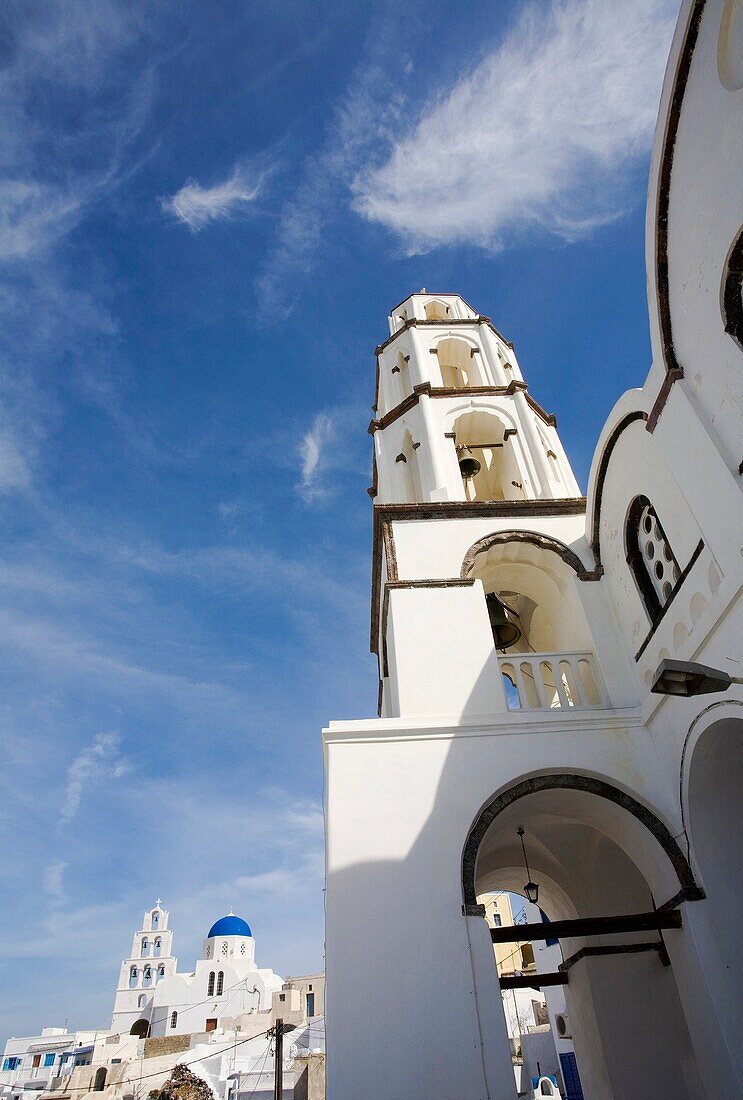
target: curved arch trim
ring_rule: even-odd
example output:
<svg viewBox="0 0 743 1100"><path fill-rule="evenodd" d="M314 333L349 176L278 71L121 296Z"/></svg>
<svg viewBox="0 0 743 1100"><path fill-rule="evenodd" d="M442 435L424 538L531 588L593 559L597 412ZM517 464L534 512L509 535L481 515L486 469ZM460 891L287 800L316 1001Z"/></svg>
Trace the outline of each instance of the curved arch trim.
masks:
<svg viewBox="0 0 743 1100"><path fill-rule="evenodd" d="M586 581L597 580L603 575L603 570L600 566L593 570L588 570L578 556L568 547L560 541L539 533L519 530L511 530L491 534L480 539L468 550L463 560L460 575L464 579L470 576L476 557L494 546L516 541L530 543L541 549L551 551L559 555L575 572L580 580Z"/></svg>
<svg viewBox="0 0 743 1100"><path fill-rule="evenodd" d="M464 909L466 913L479 913L475 887L475 868L478 851L487 830L500 813L522 797L545 790L570 789L597 795L619 806L637 818L652 834L666 853L677 875L681 890L688 900L705 896L696 882L690 865L670 831L647 807L629 795L605 781L574 773L556 773L531 777L511 787L490 801L480 812L467 838L462 857L462 882Z"/></svg>

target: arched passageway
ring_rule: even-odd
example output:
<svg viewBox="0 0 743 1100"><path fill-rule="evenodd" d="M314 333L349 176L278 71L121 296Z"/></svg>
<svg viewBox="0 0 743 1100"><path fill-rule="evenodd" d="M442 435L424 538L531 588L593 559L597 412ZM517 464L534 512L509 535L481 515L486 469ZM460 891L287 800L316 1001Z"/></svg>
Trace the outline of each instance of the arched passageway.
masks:
<svg viewBox="0 0 743 1100"><path fill-rule="evenodd" d="M743 1048L740 1041L743 1013L741 1006L740 981L743 974L743 944L740 926L740 908L743 897L743 861L740 848L743 826L743 718L726 717L707 728L694 744L689 765L687 797L687 823L691 837L693 853L709 903L705 912L707 927L698 930L697 939L705 951L704 967L710 987L714 989L717 1013L743 1093Z"/></svg>
<svg viewBox="0 0 743 1100"><path fill-rule="evenodd" d="M465 848L463 863L464 901L471 913L477 897L497 889L523 893L527 877L518 829L525 828L531 880L539 886L538 904L551 922L589 920L589 925L569 925L559 937L563 960L559 969L586 1100L652 1100L660 1096L681 1096L691 1100L708 1100L674 973L672 941L683 933L651 926L680 919L654 915L655 909L682 892L693 898L696 886L688 863L671 833L647 808L607 783L572 775L535 777L502 794L482 810ZM621 930L594 934L599 925L593 918L625 918ZM519 940L527 933L539 945L537 926L518 930ZM632 920L647 913L646 926L632 931ZM495 942L510 934L506 928L491 932Z"/></svg>

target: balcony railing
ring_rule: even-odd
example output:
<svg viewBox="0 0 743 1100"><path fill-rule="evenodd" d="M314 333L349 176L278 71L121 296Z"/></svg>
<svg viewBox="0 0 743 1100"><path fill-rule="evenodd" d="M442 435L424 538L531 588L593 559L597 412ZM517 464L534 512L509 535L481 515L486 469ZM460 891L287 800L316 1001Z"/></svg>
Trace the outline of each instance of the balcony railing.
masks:
<svg viewBox="0 0 743 1100"><path fill-rule="evenodd" d="M504 681L509 709L514 710L590 709L604 707L606 703L595 668L592 655L587 652L557 653L540 653L505 655L498 658Z"/></svg>

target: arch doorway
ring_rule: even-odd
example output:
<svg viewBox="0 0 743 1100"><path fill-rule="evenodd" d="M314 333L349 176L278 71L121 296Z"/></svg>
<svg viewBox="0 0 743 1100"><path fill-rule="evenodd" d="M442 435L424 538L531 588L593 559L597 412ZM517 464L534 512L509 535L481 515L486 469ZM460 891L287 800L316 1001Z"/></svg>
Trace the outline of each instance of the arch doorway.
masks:
<svg viewBox="0 0 743 1100"><path fill-rule="evenodd" d="M105 1067L99 1067L96 1072L94 1079L93 1087L92 1091L103 1091L106 1085L107 1071Z"/></svg>
<svg viewBox="0 0 743 1100"><path fill-rule="evenodd" d="M148 1038L150 1035L150 1022L143 1018L141 1018L132 1025L130 1032L131 1035L141 1038Z"/></svg>
<svg viewBox="0 0 743 1100"><path fill-rule="evenodd" d="M743 972L743 946L740 933L740 905L743 892L743 862L740 855L740 838L743 834L743 719L731 715L732 704L725 707L730 716L714 722L699 737L693 747L689 767L687 798L687 816L693 852L708 901L704 913L700 915L696 938L706 951L703 964L709 987L714 990L715 1009L731 1055L739 1089L743 1092L743 1052L740 1041L743 1013L740 995L740 976Z"/></svg>
<svg viewBox="0 0 743 1100"><path fill-rule="evenodd" d="M561 985L585 1097L613 1100L679 1095L691 1100L707 1100L671 960L678 952L681 915L672 905L659 914L656 910L682 893L691 898L697 889L689 865L669 831L647 808L604 782L571 774L563 776L541 776L525 781L494 799L482 810L466 844L463 862L463 885L466 910L473 914L479 897L503 890L524 894L527 878L538 887L538 905L552 925L552 937L558 940L562 961L539 986L539 976L528 979L539 988ZM494 944L531 942L539 971L539 951L547 941L546 926L540 922L489 930ZM518 828L523 828L529 864L527 876ZM610 926L595 918L612 918Z"/></svg>

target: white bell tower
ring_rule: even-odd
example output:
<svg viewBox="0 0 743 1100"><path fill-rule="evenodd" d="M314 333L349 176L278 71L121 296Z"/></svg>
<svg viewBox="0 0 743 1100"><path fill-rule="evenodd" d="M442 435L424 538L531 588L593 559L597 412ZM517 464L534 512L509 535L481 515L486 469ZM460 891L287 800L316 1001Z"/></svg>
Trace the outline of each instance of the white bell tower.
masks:
<svg viewBox="0 0 743 1100"><path fill-rule="evenodd" d="M485 714L507 709L507 699L572 702L574 696L598 702L599 677L593 664L575 662L563 677L557 665L540 673L527 658L498 669L498 654L569 653L592 649L585 615L569 567L551 588L534 568L543 550L554 546L584 574L591 572L568 547L583 540L585 503L557 433L556 421L529 393L513 348L486 317L478 315L460 295L432 295L422 292L412 295L389 315L390 337L378 347L375 416L368 428L374 439L375 542L372 605L372 646L380 661L380 716Z"/></svg>
<svg viewBox="0 0 743 1100"><path fill-rule="evenodd" d="M143 1020L151 1024L154 993L158 984L177 971L177 960L172 954L173 932L168 928L169 912L163 908L159 897L153 908L145 911L141 929L134 933L130 957L122 962L113 1012L111 1028L121 1034L128 1033L137 1022Z"/></svg>

